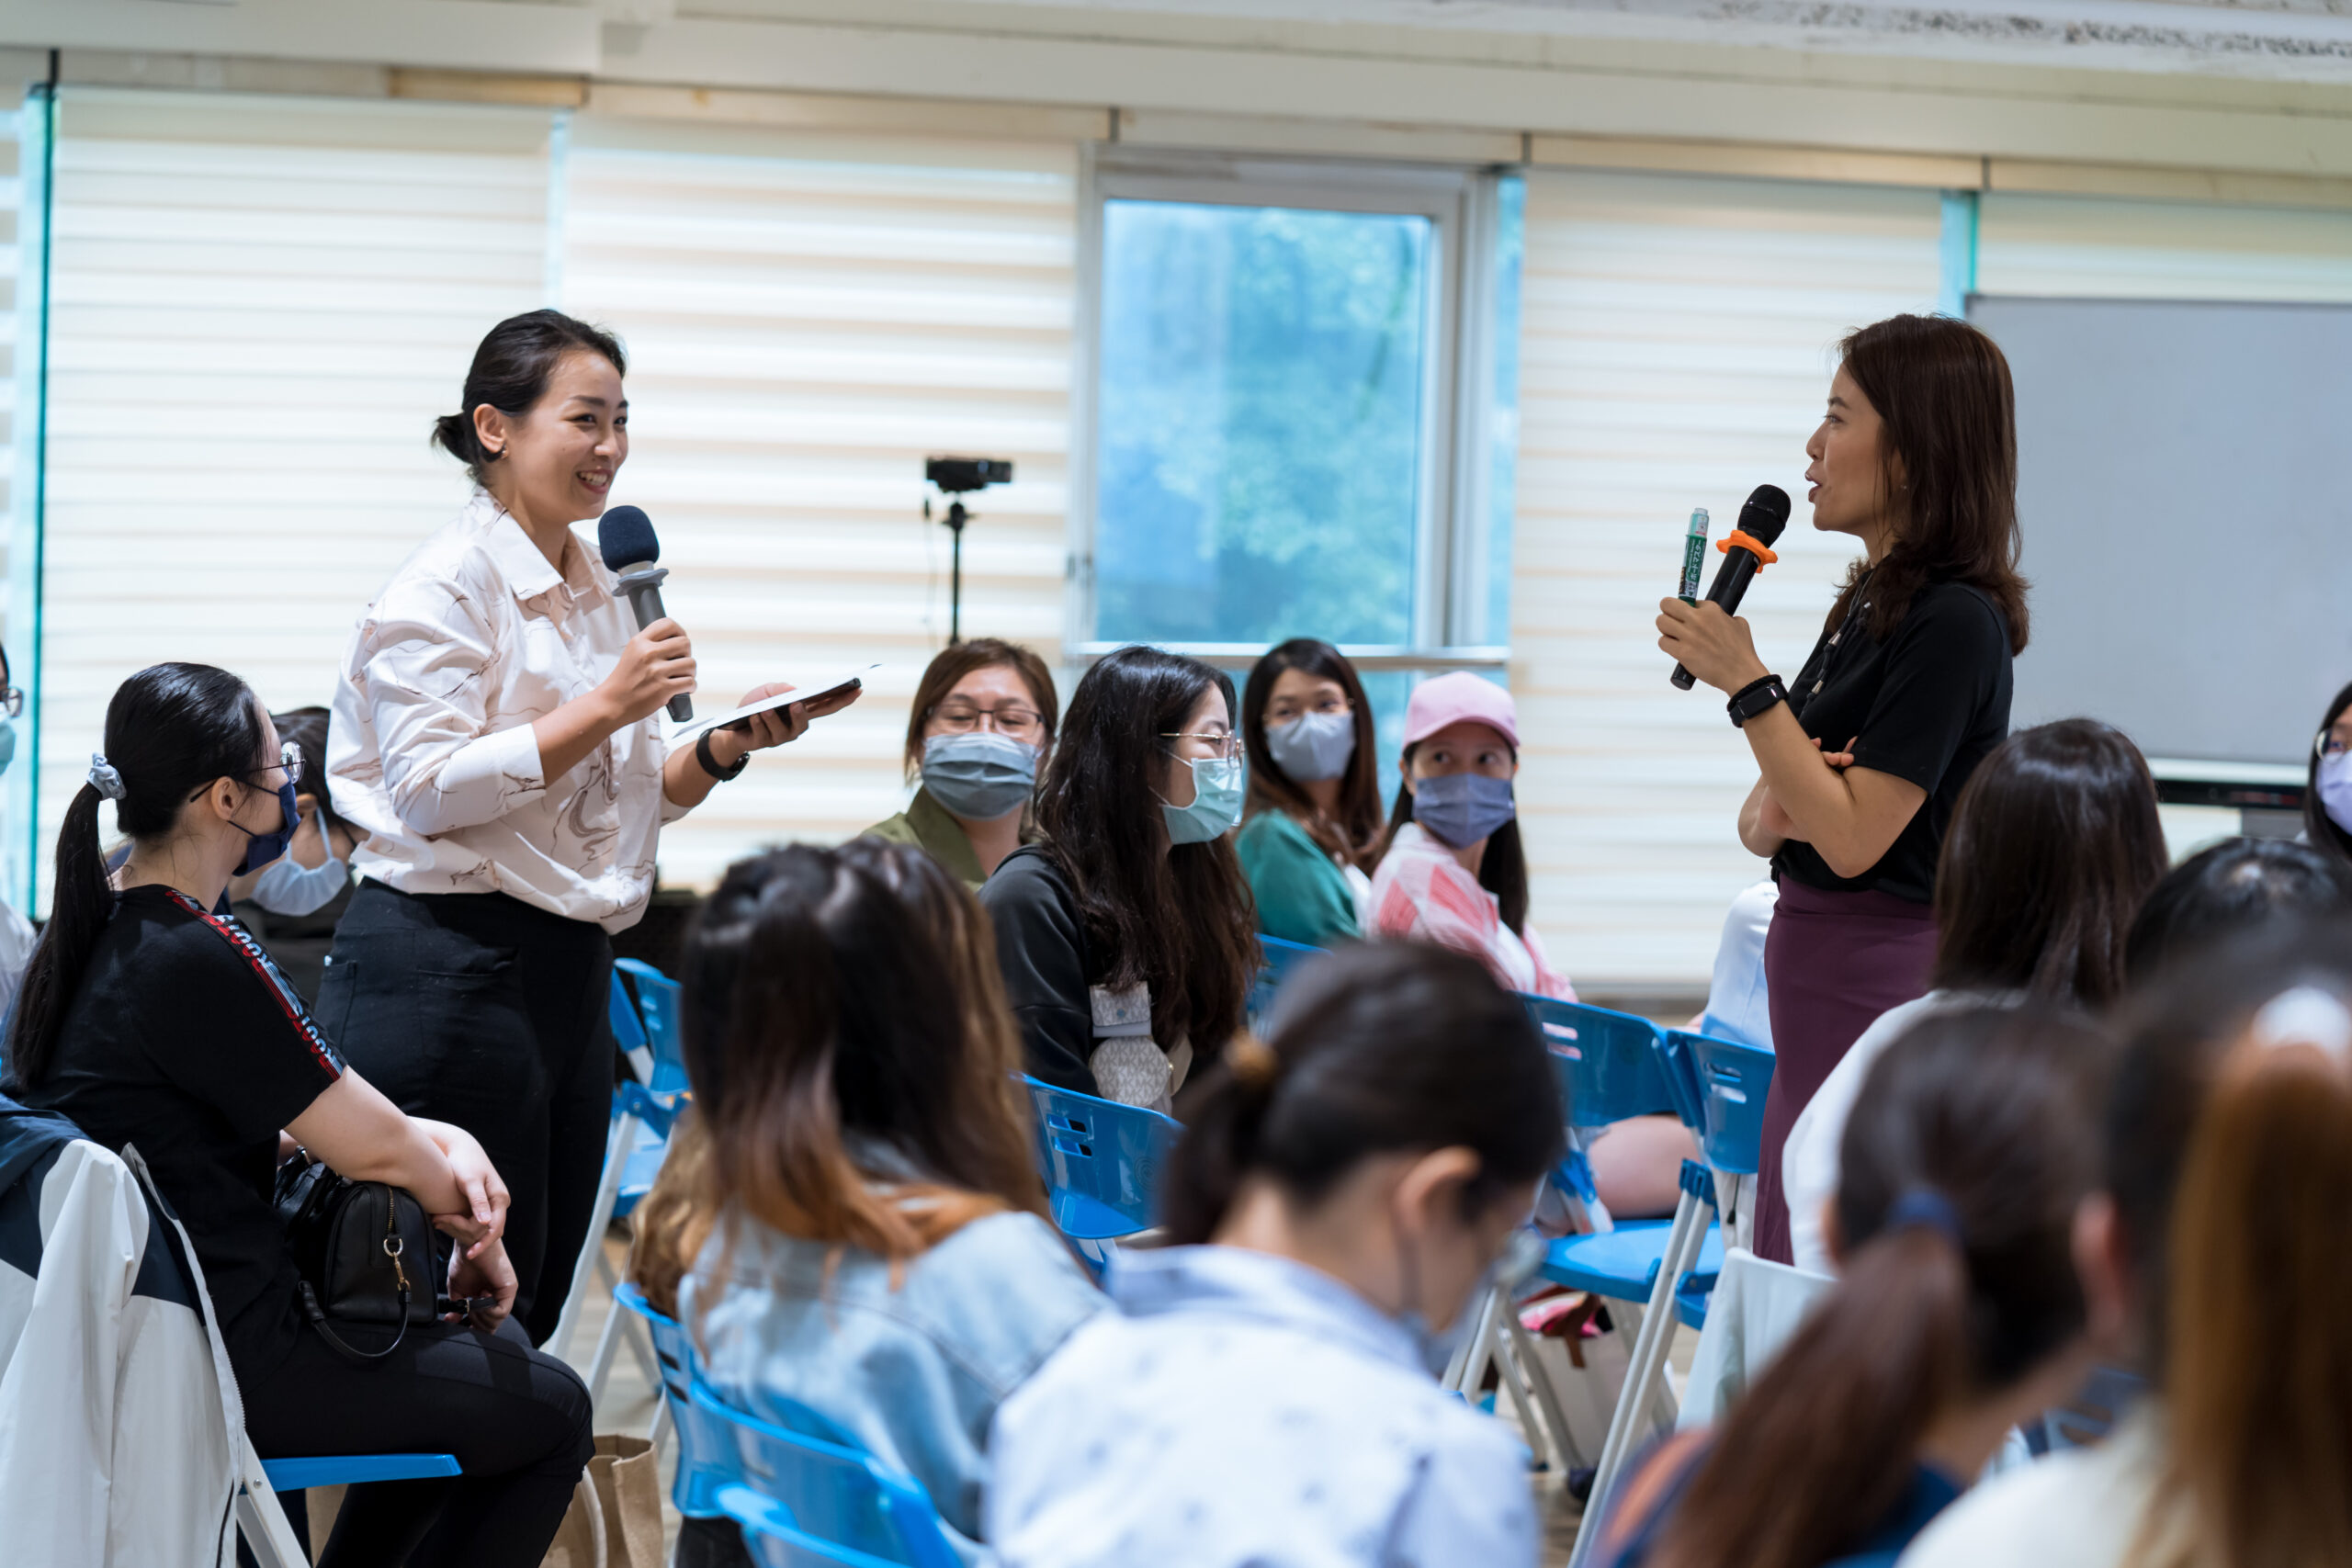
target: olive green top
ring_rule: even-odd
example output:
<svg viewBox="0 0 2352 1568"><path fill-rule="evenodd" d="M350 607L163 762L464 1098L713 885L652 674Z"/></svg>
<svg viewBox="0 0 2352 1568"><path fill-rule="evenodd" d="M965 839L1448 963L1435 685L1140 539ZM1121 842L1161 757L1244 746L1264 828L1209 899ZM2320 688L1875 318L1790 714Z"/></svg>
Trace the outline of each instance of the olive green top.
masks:
<svg viewBox="0 0 2352 1568"><path fill-rule="evenodd" d="M961 824L923 789L919 789L906 811L868 828L862 835L920 847L932 855L944 868L976 891L985 879L978 855Z"/></svg>

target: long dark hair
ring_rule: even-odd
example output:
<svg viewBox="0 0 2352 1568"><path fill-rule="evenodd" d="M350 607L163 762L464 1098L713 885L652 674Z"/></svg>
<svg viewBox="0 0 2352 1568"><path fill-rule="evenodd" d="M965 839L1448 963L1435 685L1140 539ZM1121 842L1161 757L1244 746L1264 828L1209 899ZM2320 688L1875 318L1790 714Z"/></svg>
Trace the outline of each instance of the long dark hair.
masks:
<svg viewBox="0 0 2352 1568"><path fill-rule="evenodd" d="M302 775L296 781L297 794L312 796L331 827L339 827L357 837L365 838L334 808L329 784L327 746L331 721L331 710L322 706L312 705L272 713L271 718L281 740L298 745L303 756Z"/></svg>
<svg viewBox="0 0 2352 1568"><path fill-rule="evenodd" d="M2238 837L2214 843L2168 872L2146 897L2127 934L2126 976L2135 985L2153 979L2163 969L2201 947L2274 924L2299 924L2313 918L2352 914L2352 864L2326 852L2290 840Z"/></svg>
<svg viewBox="0 0 2352 1568"><path fill-rule="evenodd" d="M133 840L150 840L172 831L190 798L224 776L251 786L254 773L266 766L261 711L252 691L235 675L212 666L176 662L151 666L123 681L108 704L103 734L104 756L120 776L126 794L116 804L118 825ZM9 1072L17 1084L35 1088L48 1077L61 1028L101 932L113 913L114 900L98 834L99 791L85 782L69 802L56 841L52 909L24 976L8 1038Z"/></svg>
<svg viewBox="0 0 2352 1568"><path fill-rule="evenodd" d="M2153 779L2140 751L2120 731L2098 721L2075 717L2010 735L1973 773L1959 798L1942 847L1936 885L1937 954L1933 976L1935 987L1991 991L2020 990L2095 1009L2106 1006L2123 987L2126 936L2143 898L2166 872L2166 855Z"/></svg>
<svg viewBox="0 0 2352 1568"><path fill-rule="evenodd" d="M891 1259L915 1256L971 1218L1007 1209L1046 1212L1013 1085L1018 1050L1012 1029L977 1030L956 979L969 965L921 912L924 898L971 895L922 881L922 867L898 867L900 879L919 889L910 898L866 868L888 849L849 852L795 845L735 863L700 911L683 964L683 1047L709 1155L703 1212L716 1213L729 1202L786 1235L855 1245ZM862 1169L848 1146L854 1136L892 1150L919 1174ZM975 905L964 929L986 929Z"/></svg>
<svg viewBox="0 0 2352 1568"><path fill-rule="evenodd" d="M2306 840L2312 844L2327 848L2347 863L2352 863L2352 835L2329 817L2320 797L2318 786L2319 757L2316 737L2331 728L2352 703L2352 683L2336 692L2314 737L2313 751L2308 761L2306 788L2302 807Z"/></svg>
<svg viewBox="0 0 2352 1568"><path fill-rule="evenodd" d="M1242 690L1240 725L1249 761L1248 816L1271 808L1289 813L1324 851L1370 872L1375 864L1383 824L1378 797L1377 740L1374 715L1353 666L1335 647L1318 639L1299 637L1278 644L1256 661ZM1323 817L1304 789L1280 768L1265 741L1264 713L1275 684L1283 671L1295 669L1339 683L1351 708L1356 746L1340 780L1336 817Z"/></svg>
<svg viewBox="0 0 2352 1568"><path fill-rule="evenodd" d="M485 404L511 417L520 417L543 398L555 367L567 352L586 351L602 356L625 377L627 369L625 351L616 335L553 310L543 309L507 318L490 330L479 345L463 384L461 410L436 418L430 440L460 460L477 483L486 484L491 467L503 456L482 448L474 421L474 412Z"/></svg>
<svg viewBox="0 0 2352 1568"><path fill-rule="evenodd" d="M1874 570L1858 558L1827 621L1838 626L1866 575L1871 579L1871 636L1882 643L1891 637L1919 589L1949 581L1974 586L1991 597L2004 617L2015 655L2029 643L2028 584L2018 570L2021 543L2016 503L2018 467L2012 379L2006 358L1991 338L1969 323L1945 317L1904 314L1855 330L1838 345L1843 366L1882 420L1882 482L1895 519L1894 531Z"/></svg>
<svg viewBox="0 0 2352 1568"><path fill-rule="evenodd" d="M1231 712L1235 694L1229 678L1199 660L1145 646L1129 646L1102 658L1088 671L1072 695L1058 744L1039 785L1035 810L1046 850L1075 892L1107 987L1151 986L1154 1037L1166 1046L1185 1036L1204 1065L1219 1052L1239 1026L1257 964L1254 903L1228 837L1170 848L1159 813L1161 775L1173 751L1164 734L1178 732L1208 690L1221 690Z"/></svg>
<svg viewBox="0 0 2352 1568"><path fill-rule="evenodd" d="M1499 917L1513 934L1524 939L1529 899L1529 885L1519 819L1517 815L1488 836L1478 873L1478 885L1497 897ZM1414 819L1414 793L1401 778L1391 816L1380 843L1380 855L1385 855L1400 827ZM1408 778L1419 741L1405 747L1400 756L1400 773Z"/></svg>
<svg viewBox="0 0 2352 1568"><path fill-rule="evenodd" d="M2033 1004L2022 1010L1975 1009L1929 1016L1894 1042L1869 1072L1844 1132L1837 1217L1847 1252L1843 1279L1729 1415L1666 1529L1653 1560L1662 1568L1807 1568L1853 1552L1902 1498L1930 1423L1955 1402L2012 1387L2082 1330L2086 1313L2070 1251L2074 1211L2095 1179L2098 1152L2083 1130L2097 1117L2112 1058L2107 1037L2083 1018ZM1948 1207L1958 1235L1894 1211L1904 1199Z"/></svg>
<svg viewBox="0 0 2352 1568"><path fill-rule="evenodd" d="M2352 991L2352 925L2340 919L2254 931L2178 963L2124 1013L2127 1049L2107 1116L2105 1186L2114 1203L2123 1249L2144 1299L2168 1415L2165 1468L2132 1560L2160 1564L2287 1565L2352 1559L2352 1495L2344 1485L2346 1455L2352 1450L2352 1363L2340 1317L2352 1270L2339 1235L2342 1193L2352 1181L2352 1072L2304 1029L2289 1026L2265 1036L2254 1027L2270 1001L2307 987L2342 1005Z"/></svg>
<svg viewBox="0 0 2352 1568"><path fill-rule="evenodd" d="M1464 955L1419 943L1351 944L1300 966L1286 982L1266 1042L1249 1042L1208 1079L1170 1158L1162 1196L1165 1221L1174 1244L1206 1243L1220 1225L1245 1178L1262 1173L1299 1203L1312 1206L1366 1157L1388 1152L1464 1145L1478 1153L1481 1168L1464 1197L1473 1213L1510 1192L1524 1194L1558 1156L1565 1127L1545 1048L1520 1001L1498 987L1481 964Z"/></svg>

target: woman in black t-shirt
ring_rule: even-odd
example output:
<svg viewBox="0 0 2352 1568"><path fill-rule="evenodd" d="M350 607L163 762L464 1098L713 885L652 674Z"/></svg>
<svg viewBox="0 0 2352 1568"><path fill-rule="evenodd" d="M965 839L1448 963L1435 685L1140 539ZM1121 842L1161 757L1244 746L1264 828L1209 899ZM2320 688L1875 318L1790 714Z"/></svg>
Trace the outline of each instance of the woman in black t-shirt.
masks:
<svg viewBox="0 0 2352 1568"><path fill-rule="evenodd" d="M1781 890L1764 964L1778 1061L1766 1111L1755 1245L1762 1257L1789 1261L1788 1215L1781 1198L1781 1144L1813 1094L1863 1029L1885 1010L1924 994L1936 944L1931 899L1940 842L1963 784L2008 731L2013 659L2027 644L2026 584L2019 575L2013 394L2006 359L1988 337L1959 320L1902 315L1857 331L1845 339L1823 423L1806 446L1815 528L1852 535L1864 546L1797 681L1785 686L1758 658L1747 624L1713 604L1661 604L1660 648L1727 695L1761 773L1739 815L1741 842L1771 861Z"/></svg>
<svg viewBox="0 0 2352 1568"><path fill-rule="evenodd" d="M8 1091L25 1103L67 1115L92 1139L118 1151L134 1145L190 1236L236 1377L248 1432L262 1457L408 1451L452 1452L464 1470L458 1479L353 1488L321 1563L537 1565L560 1521L592 1446L589 1400L574 1373L533 1349L507 1317L517 1287L503 1247L507 1191L477 1142L458 1128L406 1116L347 1066L258 943L222 909L228 881L282 854L297 821L292 798L300 763L242 681L210 666L164 663L132 675L108 705L103 753L69 807L57 844L54 910L28 971L7 1041ZM270 1201L276 1165L299 1146L348 1178L406 1188L458 1242L446 1288L476 1303L469 1319L411 1327L381 1359L348 1359L304 1320L298 1272ZM100 800L112 799L132 850L109 879L96 836ZM335 1333L363 1353L388 1348L391 1331L338 1323Z"/></svg>

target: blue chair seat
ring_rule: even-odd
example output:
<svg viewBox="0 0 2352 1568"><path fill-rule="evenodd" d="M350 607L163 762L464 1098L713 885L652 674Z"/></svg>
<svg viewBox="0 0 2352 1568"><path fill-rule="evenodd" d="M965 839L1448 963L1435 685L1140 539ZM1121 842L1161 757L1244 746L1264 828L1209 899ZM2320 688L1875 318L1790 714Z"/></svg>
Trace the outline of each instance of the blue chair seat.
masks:
<svg viewBox="0 0 2352 1568"><path fill-rule="evenodd" d="M1672 1222L1642 1221L1623 1223L1610 1232L1560 1238L1549 1244L1540 1271L1545 1279L1565 1286L1618 1301L1648 1302L1663 1257ZM1719 1225L1709 1225L1694 1272L1704 1274L1720 1272L1724 1252Z"/></svg>
<svg viewBox="0 0 2352 1568"><path fill-rule="evenodd" d="M667 1134L641 1122L637 1131L636 1142L624 1166L622 1179L614 1208L615 1217L627 1217L650 1191L660 1172L667 1152Z"/></svg>
<svg viewBox="0 0 2352 1568"><path fill-rule="evenodd" d="M455 1456L445 1453L392 1453L291 1458L263 1461L263 1469L274 1491L284 1493L322 1486L390 1481L457 1476L462 1472Z"/></svg>
<svg viewBox="0 0 2352 1568"><path fill-rule="evenodd" d="M1138 1228L1128 1215L1082 1193L1063 1190L1050 1193L1050 1209L1057 1226L1069 1238L1086 1241L1114 1240L1135 1234Z"/></svg>

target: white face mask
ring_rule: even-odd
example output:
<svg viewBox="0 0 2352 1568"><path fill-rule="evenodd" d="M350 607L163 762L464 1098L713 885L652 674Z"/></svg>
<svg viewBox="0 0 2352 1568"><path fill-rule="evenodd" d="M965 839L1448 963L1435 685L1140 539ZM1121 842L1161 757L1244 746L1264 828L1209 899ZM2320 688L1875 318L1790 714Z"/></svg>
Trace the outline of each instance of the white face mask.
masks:
<svg viewBox="0 0 2352 1568"><path fill-rule="evenodd" d="M260 873L251 895L251 901L271 913L293 919L312 914L332 902L350 881L347 863L333 854L333 841L322 810L316 818L322 840L328 847L328 858L317 868L305 868L297 863L290 852L282 854Z"/></svg>
<svg viewBox="0 0 2352 1568"><path fill-rule="evenodd" d="M2340 829L2352 834L2352 751L2344 751L2322 758L2317 772L2317 788L2325 815Z"/></svg>

